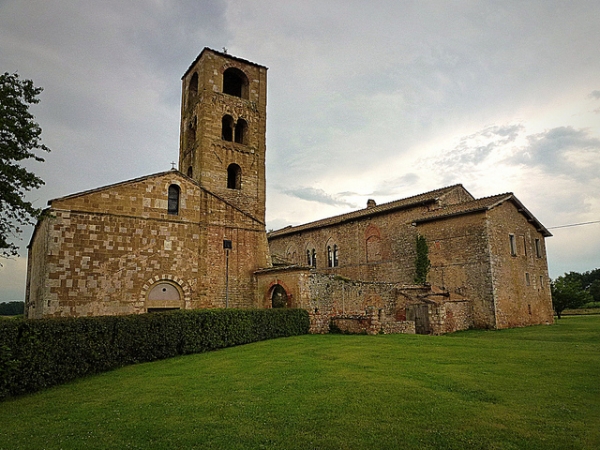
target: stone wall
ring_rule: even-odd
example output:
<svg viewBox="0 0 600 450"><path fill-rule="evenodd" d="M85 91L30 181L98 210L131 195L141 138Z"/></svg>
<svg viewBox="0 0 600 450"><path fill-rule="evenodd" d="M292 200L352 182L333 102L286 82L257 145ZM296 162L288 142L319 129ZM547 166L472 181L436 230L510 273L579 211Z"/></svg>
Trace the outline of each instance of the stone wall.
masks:
<svg viewBox="0 0 600 450"><path fill-rule="evenodd" d="M147 296L157 283L164 282L174 286L180 293L180 303L168 306L188 309L226 306L226 273L228 268L228 297L230 307L256 307L256 282L253 274L255 270L268 264L266 236L262 225L204 190L176 171L172 171L54 201L36 230L30 246L30 262L27 305L28 317L102 315L142 313L148 311ZM167 191L170 184L177 184L181 190L178 214L167 214ZM228 264L223 244L224 238L232 241Z"/></svg>
<svg viewBox="0 0 600 450"><path fill-rule="evenodd" d="M495 314L494 299L492 289L492 281L486 212L477 212L419 224L417 228L419 233L425 237L428 245L431 266L427 280L432 284L472 300L473 325L478 328L495 328Z"/></svg>
<svg viewBox="0 0 600 450"><path fill-rule="evenodd" d="M544 236L523 215L519 214L515 206L509 202L491 211L489 229L492 259L493 287L496 305L497 327L504 328L537 324L553 324L553 313ZM515 254L511 254L510 240L512 234L516 245ZM536 251L536 240L538 239L540 254Z"/></svg>

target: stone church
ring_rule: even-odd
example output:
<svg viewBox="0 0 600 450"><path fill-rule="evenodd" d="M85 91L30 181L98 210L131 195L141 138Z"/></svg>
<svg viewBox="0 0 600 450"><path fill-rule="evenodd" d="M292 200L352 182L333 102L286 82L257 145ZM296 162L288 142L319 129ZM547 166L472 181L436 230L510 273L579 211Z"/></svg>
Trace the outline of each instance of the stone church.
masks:
<svg viewBox="0 0 600 450"><path fill-rule="evenodd" d="M129 314L177 309L301 307L310 311L313 332L325 332L332 326L348 332L413 332L438 334L469 328L501 328L553 322L544 239L552 234L510 193L476 200L461 184L380 205L370 199L365 209L266 234L265 227L266 67L205 47L182 77L179 168L50 200L29 244L26 298L27 318ZM416 240L420 235L426 240L430 265L426 284L415 284Z"/></svg>

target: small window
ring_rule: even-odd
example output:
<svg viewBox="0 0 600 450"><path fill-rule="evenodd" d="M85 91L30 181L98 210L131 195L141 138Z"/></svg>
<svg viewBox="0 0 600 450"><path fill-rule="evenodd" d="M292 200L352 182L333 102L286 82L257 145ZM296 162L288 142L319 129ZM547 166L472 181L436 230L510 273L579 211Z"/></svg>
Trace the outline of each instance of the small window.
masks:
<svg viewBox="0 0 600 450"><path fill-rule="evenodd" d="M248 79L244 72L236 68L228 68L223 74L223 93L241 98L248 99Z"/></svg>
<svg viewBox="0 0 600 450"><path fill-rule="evenodd" d="M523 241L523 243L524 255L527 256L527 250L526 239L524 235L522 239Z"/></svg>
<svg viewBox="0 0 600 450"><path fill-rule="evenodd" d="M333 254L331 246L327 246L328 268L329 267L333 267Z"/></svg>
<svg viewBox="0 0 600 450"><path fill-rule="evenodd" d="M195 125L194 123L190 123L186 134L186 147L187 149L191 149L195 145L196 139L196 130Z"/></svg>
<svg viewBox="0 0 600 450"><path fill-rule="evenodd" d="M511 234L509 234L510 254L513 256L517 256L516 241L515 235Z"/></svg>
<svg viewBox="0 0 600 450"><path fill-rule="evenodd" d="M307 264L308 266L312 266L311 252L308 248L306 251L307 260Z"/></svg>
<svg viewBox="0 0 600 450"><path fill-rule="evenodd" d="M247 136L247 122L243 119L238 119L238 120L235 127L235 142L241 144L246 144Z"/></svg>
<svg viewBox="0 0 600 450"><path fill-rule="evenodd" d="M339 263L338 256L338 249L337 245L334 245L333 250L333 265L334 267L338 267Z"/></svg>
<svg viewBox="0 0 600 450"><path fill-rule="evenodd" d="M317 266L317 261L316 250L314 249L312 249L312 267L316 268Z"/></svg>
<svg viewBox="0 0 600 450"><path fill-rule="evenodd" d="M179 200L180 190L179 186L173 184L169 186L168 193L168 214L178 215L179 210Z"/></svg>
<svg viewBox="0 0 600 450"><path fill-rule="evenodd" d="M237 190L241 189L241 169L239 165L234 163L230 164L227 170L227 188L232 189L237 189Z"/></svg>
<svg viewBox="0 0 600 450"><path fill-rule="evenodd" d="M233 126L234 122L233 117L229 115L225 115L222 119L222 139L226 141L233 141Z"/></svg>
<svg viewBox="0 0 600 450"><path fill-rule="evenodd" d="M187 176L191 178L193 174L193 171L192 166L189 166L187 172Z"/></svg>
<svg viewBox="0 0 600 450"><path fill-rule="evenodd" d="M535 245L536 257L541 259L542 255L541 243L540 239L535 239Z"/></svg>
<svg viewBox="0 0 600 450"><path fill-rule="evenodd" d="M539 276L539 280L540 288L544 289L544 283L543 279L544 280L543 276Z"/></svg>
<svg viewBox="0 0 600 450"><path fill-rule="evenodd" d="M195 72L192 76L190 80L189 86L189 90L191 95L194 96L197 94L198 90L198 74Z"/></svg>
<svg viewBox="0 0 600 450"><path fill-rule="evenodd" d="M525 274L526 285L529 286L530 286L531 282L530 279L530 275L527 271Z"/></svg>

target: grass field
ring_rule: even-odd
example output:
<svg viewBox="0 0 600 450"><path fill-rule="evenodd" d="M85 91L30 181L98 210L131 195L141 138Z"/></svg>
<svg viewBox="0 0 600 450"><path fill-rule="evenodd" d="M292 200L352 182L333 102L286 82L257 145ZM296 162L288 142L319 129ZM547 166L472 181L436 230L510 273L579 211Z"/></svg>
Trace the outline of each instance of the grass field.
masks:
<svg viewBox="0 0 600 450"><path fill-rule="evenodd" d="M438 337L411 335L351 336L338 335L304 336L263 342L218 351L128 367L31 395L0 403L0 449L104 449L115 448L190 449L194 448L307 449L600 449L600 315L562 318L557 325L498 331L469 331Z"/></svg>

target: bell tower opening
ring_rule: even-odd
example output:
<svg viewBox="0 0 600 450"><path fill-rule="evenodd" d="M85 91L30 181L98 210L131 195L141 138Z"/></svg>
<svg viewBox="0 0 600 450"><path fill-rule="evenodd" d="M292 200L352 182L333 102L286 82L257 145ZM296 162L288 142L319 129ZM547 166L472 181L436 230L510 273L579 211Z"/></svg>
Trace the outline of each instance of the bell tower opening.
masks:
<svg viewBox="0 0 600 450"><path fill-rule="evenodd" d="M228 68L223 74L223 93L241 98L248 99L248 79L246 75L240 70L236 68Z"/></svg>

